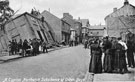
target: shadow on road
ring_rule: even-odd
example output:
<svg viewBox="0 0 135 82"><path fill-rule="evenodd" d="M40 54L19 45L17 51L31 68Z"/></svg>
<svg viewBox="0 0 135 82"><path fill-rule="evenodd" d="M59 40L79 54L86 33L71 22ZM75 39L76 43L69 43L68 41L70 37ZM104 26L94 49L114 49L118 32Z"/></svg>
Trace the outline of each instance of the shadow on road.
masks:
<svg viewBox="0 0 135 82"><path fill-rule="evenodd" d="M24 56L18 56L20 57L11 58L4 60L5 59L0 59L0 64L2 64L15 61L25 58L32 57L36 57L34 56L28 56L22 57ZM55 48L47 51L49 52L47 53L52 52L56 50L59 50L64 48L68 48L66 47L58 47L60 48ZM41 53L36 56L43 54L44 53Z"/></svg>
<svg viewBox="0 0 135 82"><path fill-rule="evenodd" d="M26 57L21 57L23 56L19 57L18 57L5 60L0 59L0 64L2 64L10 62L16 61L20 59L24 58Z"/></svg>

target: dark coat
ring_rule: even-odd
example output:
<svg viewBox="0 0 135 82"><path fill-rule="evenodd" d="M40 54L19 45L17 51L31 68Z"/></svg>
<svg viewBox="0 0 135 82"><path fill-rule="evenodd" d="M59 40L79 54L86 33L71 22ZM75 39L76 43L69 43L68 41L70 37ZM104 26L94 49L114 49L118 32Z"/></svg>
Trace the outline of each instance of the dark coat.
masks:
<svg viewBox="0 0 135 82"><path fill-rule="evenodd" d="M101 73L102 71L102 63L101 58L102 54L101 49L99 46L99 44L97 44L93 43L92 45L91 43L91 56L89 68L89 72L97 73Z"/></svg>

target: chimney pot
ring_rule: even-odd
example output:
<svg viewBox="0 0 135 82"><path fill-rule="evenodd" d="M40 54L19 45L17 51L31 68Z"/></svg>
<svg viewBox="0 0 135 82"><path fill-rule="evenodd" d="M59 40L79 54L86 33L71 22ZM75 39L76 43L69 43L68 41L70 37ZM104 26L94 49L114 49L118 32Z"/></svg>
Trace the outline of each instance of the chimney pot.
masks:
<svg viewBox="0 0 135 82"><path fill-rule="evenodd" d="M113 12L116 12L117 10L117 8L113 8Z"/></svg>

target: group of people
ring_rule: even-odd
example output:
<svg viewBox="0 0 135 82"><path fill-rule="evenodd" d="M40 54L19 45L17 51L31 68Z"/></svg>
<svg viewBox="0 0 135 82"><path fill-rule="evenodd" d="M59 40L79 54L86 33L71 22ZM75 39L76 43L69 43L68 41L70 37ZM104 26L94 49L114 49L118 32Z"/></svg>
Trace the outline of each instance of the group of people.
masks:
<svg viewBox="0 0 135 82"><path fill-rule="evenodd" d="M14 55L19 54L23 56L31 56L29 55L34 56L35 56L40 53L40 49L39 51L40 47L43 53L48 52L47 47L48 49L47 44L45 41L41 41L40 39L35 38L31 40L30 38L29 41L26 39L23 41L21 38L19 42L15 41L17 40L15 39L11 41L9 41L9 55Z"/></svg>
<svg viewBox="0 0 135 82"><path fill-rule="evenodd" d="M90 54L91 56L89 68L89 72L96 73L103 73L101 72L110 73L120 73L122 74L127 73L129 72L127 68L127 67L131 67L134 68L135 66L134 58L135 46L134 42L130 41L130 40L126 42L122 41L122 38L121 37L117 38L104 37L103 39L94 38L90 40L87 42L90 47ZM127 58L127 62L126 60Z"/></svg>

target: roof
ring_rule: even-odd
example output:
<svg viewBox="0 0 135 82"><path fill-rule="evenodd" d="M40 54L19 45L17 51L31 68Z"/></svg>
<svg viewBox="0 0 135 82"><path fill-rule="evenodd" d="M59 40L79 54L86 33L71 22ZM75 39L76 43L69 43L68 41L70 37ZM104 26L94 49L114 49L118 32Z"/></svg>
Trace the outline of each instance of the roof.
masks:
<svg viewBox="0 0 135 82"><path fill-rule="evenodd" d="M124 5L122 7L118 9L115 12L113 12L105 17L105 19L113 15L113 14L117 14L118 16L122 16L123 14L118 15L118 13L120 13L120 12L129 12L128 14L135 15L135 13L130 13L129 11L131 11L131 12L135 12L135 6L133 6L132 4ZM126 8L125 7L126 7ZM125 9L124 8L125 8Z"/></svg>
<svg viewBox="0 0 135 82"><path fill-rule="evenodd" d="M46 10L45 10L40 14L43 15L50 16L50 15L58 19L61 19L59 18L53 14Z"/></svg>
<svg viewBox="0 0 135 82"><path fill-rule="evenodd" d="M37 19L38 20L39 20L41 19L27 12L23 12L25 13L14 15L16 16L12 16L6 23L10 23L9 22L14 20L18 18L27 14L28 15Z"/></svg>
<svg viewBox="0 0 135 82"><path fill-rule="evenodd" d="M88 27L89 25L89 19L80 19L81 23L82 23L82 27Z"/></svg>
<svg viewBox="0 0 135 82"><path fill-rule="evenodd" d="M89 26L89 29L103 29L107 26L103 25L97 25L93 26Z"/></svg>

